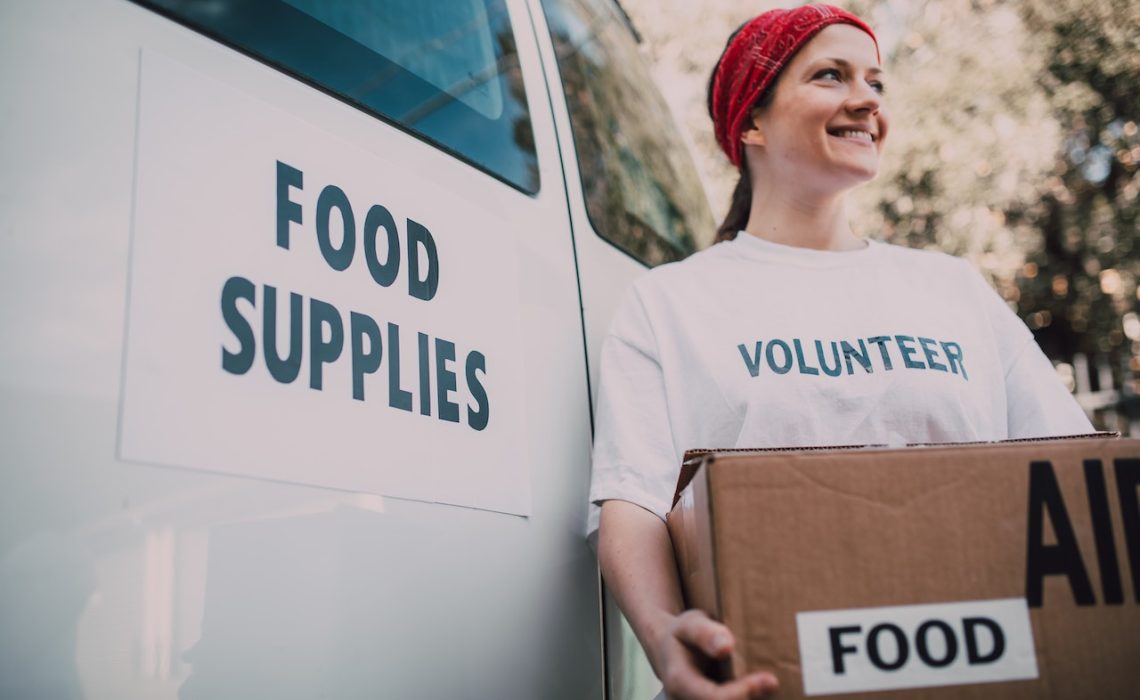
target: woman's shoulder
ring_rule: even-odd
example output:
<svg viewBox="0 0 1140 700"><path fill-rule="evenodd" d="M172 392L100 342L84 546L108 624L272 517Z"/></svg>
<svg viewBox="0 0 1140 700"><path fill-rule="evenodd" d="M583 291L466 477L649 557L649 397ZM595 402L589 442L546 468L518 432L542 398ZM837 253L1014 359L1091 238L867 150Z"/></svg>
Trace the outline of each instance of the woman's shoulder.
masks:
<svg viewBox="0 0 1140 700"><path fill-rule="evenodd" d="M935 249L917 248L879 241L875 241L871 244L876 247L881 258L923 274L938 274L968 277L978 276L974 266L966 259Z"/></svg>
<svg viewBox="0 0 1140 700"><path fill-rule="evenodd" d="M635 286L644 292L676 288L679 285L698 283L702 280L706 280L710 271L723 266L725 262L732 259L727 245L720 243L694 252L682 259L658 265L639 275L635 281Z"/></svg>
<svg viewBox="0 0 1140 700"><path fill-rule="evenodd" d="M1005 306L989 280L971 260L932 249L922 249L884 243L878 243L883 250L883 258L894 260L890 267L912 283L950 295L956 298L988 308L996 304Z"/></svg>
<svg viewBox="0 0 1140 700"><path fill-rule="evenodd" d="M921 248L901 245L884 241L872 241L871 243L879 249L882 255L891 256L920 264L931 265L942 265L950 267L959 267L967 263L964 259L933 248Z"/></svg>
<svg viewBox="0 0 1140 700"><path fill-rule="evenodd" d="M690 307L695 299L699 299L708 292L709 280L725 274L724 261L732 256L725 256L726 249L723 244L716 244L691 254L680 260L661 264L643 271L635 276L620 298L616 313L616 319L642 319L646 322L660 321L680 310Z"/></svg>

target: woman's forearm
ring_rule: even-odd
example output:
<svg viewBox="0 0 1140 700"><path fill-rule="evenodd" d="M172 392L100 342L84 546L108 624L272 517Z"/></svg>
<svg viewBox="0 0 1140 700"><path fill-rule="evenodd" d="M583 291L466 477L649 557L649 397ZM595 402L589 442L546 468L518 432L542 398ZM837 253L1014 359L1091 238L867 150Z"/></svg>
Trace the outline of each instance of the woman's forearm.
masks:
<svg viewBox="0 0 1140 700"><path fill-rule="evenodd" d="M659 676L663 672L658 656L661 637L666 634L670 621L684 609L671 541L665 525L655 514L626 501L611 500L603 503L599 532L598 555L603 578L645 650L652 666Z"/></svg>
<svg viewBox="0 0 1140 700"><path fill-rule="evenodd" d="M777 678L769 672L758 672L720 684L705 677L699 668L709 659L725 658L733 650L734 638L726 627L697 610L684 610L676 564L670 538L664 523L654 514L628 502L612 500L603 504L599 534L599 560L603 577L642 645L655 672L662 681L669 698L693 700L764 698L778 687Z"/></svg>

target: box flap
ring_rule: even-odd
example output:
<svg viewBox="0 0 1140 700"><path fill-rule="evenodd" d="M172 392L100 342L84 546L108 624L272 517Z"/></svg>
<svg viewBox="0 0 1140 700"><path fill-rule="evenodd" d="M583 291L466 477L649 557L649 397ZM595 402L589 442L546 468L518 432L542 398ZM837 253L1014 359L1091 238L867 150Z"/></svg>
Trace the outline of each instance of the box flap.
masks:
<svg viewBox="0 0 1140 700"><path fill-rule="evenodd" d="M671 505L676 506L681 494L706 459L710 461L717 454L757 454L768 453L866 449L875 448L885 448L887 445L843 445L837 446L780 447L772 448L696 448L685 451L677 484Z"/></svg>
<svg viewBox="0 0 1140 700"><path fill-rule="evenodd" d="M671 502L671 508L676 506L680 498L683 491L688 485L702 464L707 460L712 461L714 450L691 450L686 452L681 467L674 495Z"/></svg>
<svg viewBox="0 0 1140 700"><path fill-rule="evenodd" d="M721 619L721 608L717 575L717 546L714 534L715 522L711 506L708 478L712 456L694 463L693 471L680 499L675 503L666 520L682 585L686 607L703 609L712 619Z"/></svg>
<svg viewBox="0 0 1140 700"><path fill-rule="evenodd" d="M671 506L675 506L682 492L691 480L706 457L718 454L727 454L740 455L773 453L866 450L926 447L956 447L986 445L1017 444L1062 440L1101 439L1121 438L1119 431L1096 431L1098 432L1053 437L1015 438L997 441L975 441L928 443L908 443L904 445L892 446L884 444L838 445L791 447L721 448L696 448L685 450L677 483Z"/></svg>

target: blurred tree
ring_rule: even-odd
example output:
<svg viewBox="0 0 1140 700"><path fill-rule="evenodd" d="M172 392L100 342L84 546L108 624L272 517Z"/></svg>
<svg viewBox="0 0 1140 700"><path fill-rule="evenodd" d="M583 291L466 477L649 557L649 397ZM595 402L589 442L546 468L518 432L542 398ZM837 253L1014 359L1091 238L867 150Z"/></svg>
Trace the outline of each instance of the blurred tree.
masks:
<svg viewBox="0 0 1140 700"><path fill-rule="evenodd" d="M1037 84L1037 74L1045 70L1045 53L1027 32L1015 6L978 1L938 0L905 3L882 0L861 3L881 34L887 68L887 106L893 120L881 177L856 193L860 211L855 220L865 233L911 247L934 248L970 259L991 278L1008 300L1016 296L1015 273L1021 267L1030 231L1014 213L1029 209L1040 197L1035 184L1045 180L1053 164L1053 144L1060 140L1060 129L1045 91Z"/></svg>
<svg viewBox="0 0 1140 700"><path fill-rule="evenodd" d="M1059 142L1049 144L1055 155L1051 176L1041 183L1041 197L1035 205L1020 212L1039 234L1038 244L1018 276L1020 310L1048 355L1070 361L1079 352L1112 369L1115 384L1134 394L1140 367L1140 324L1137 320L1140 234L1137 229L1140 187L1140 92L1140 5L1130 0L1024 0L1020 3L1025 24L1037 39L1046 54L1046 70L1035 77L1048 97L1062 132Z"/></svg>

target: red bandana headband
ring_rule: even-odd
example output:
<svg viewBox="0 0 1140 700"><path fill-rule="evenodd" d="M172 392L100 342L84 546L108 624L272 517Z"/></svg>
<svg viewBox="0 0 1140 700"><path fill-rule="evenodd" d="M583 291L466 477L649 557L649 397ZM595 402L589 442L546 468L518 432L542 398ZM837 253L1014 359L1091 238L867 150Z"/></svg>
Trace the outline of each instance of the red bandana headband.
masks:
<svg viewBox="0 0 1140 700"><path fill-rule="evenodd" d="M717 66L712 91L711 102L715 132L718 143L734 165L740 167L742 156L741 134L755 103L797 51L825 26L838 23L851 24L866 32L875 42L878 53L877 39L869 26L856 16L836 7L820 4L809 4L791 10L775 9L761 14L743 26L730 42Z"/></svg>

